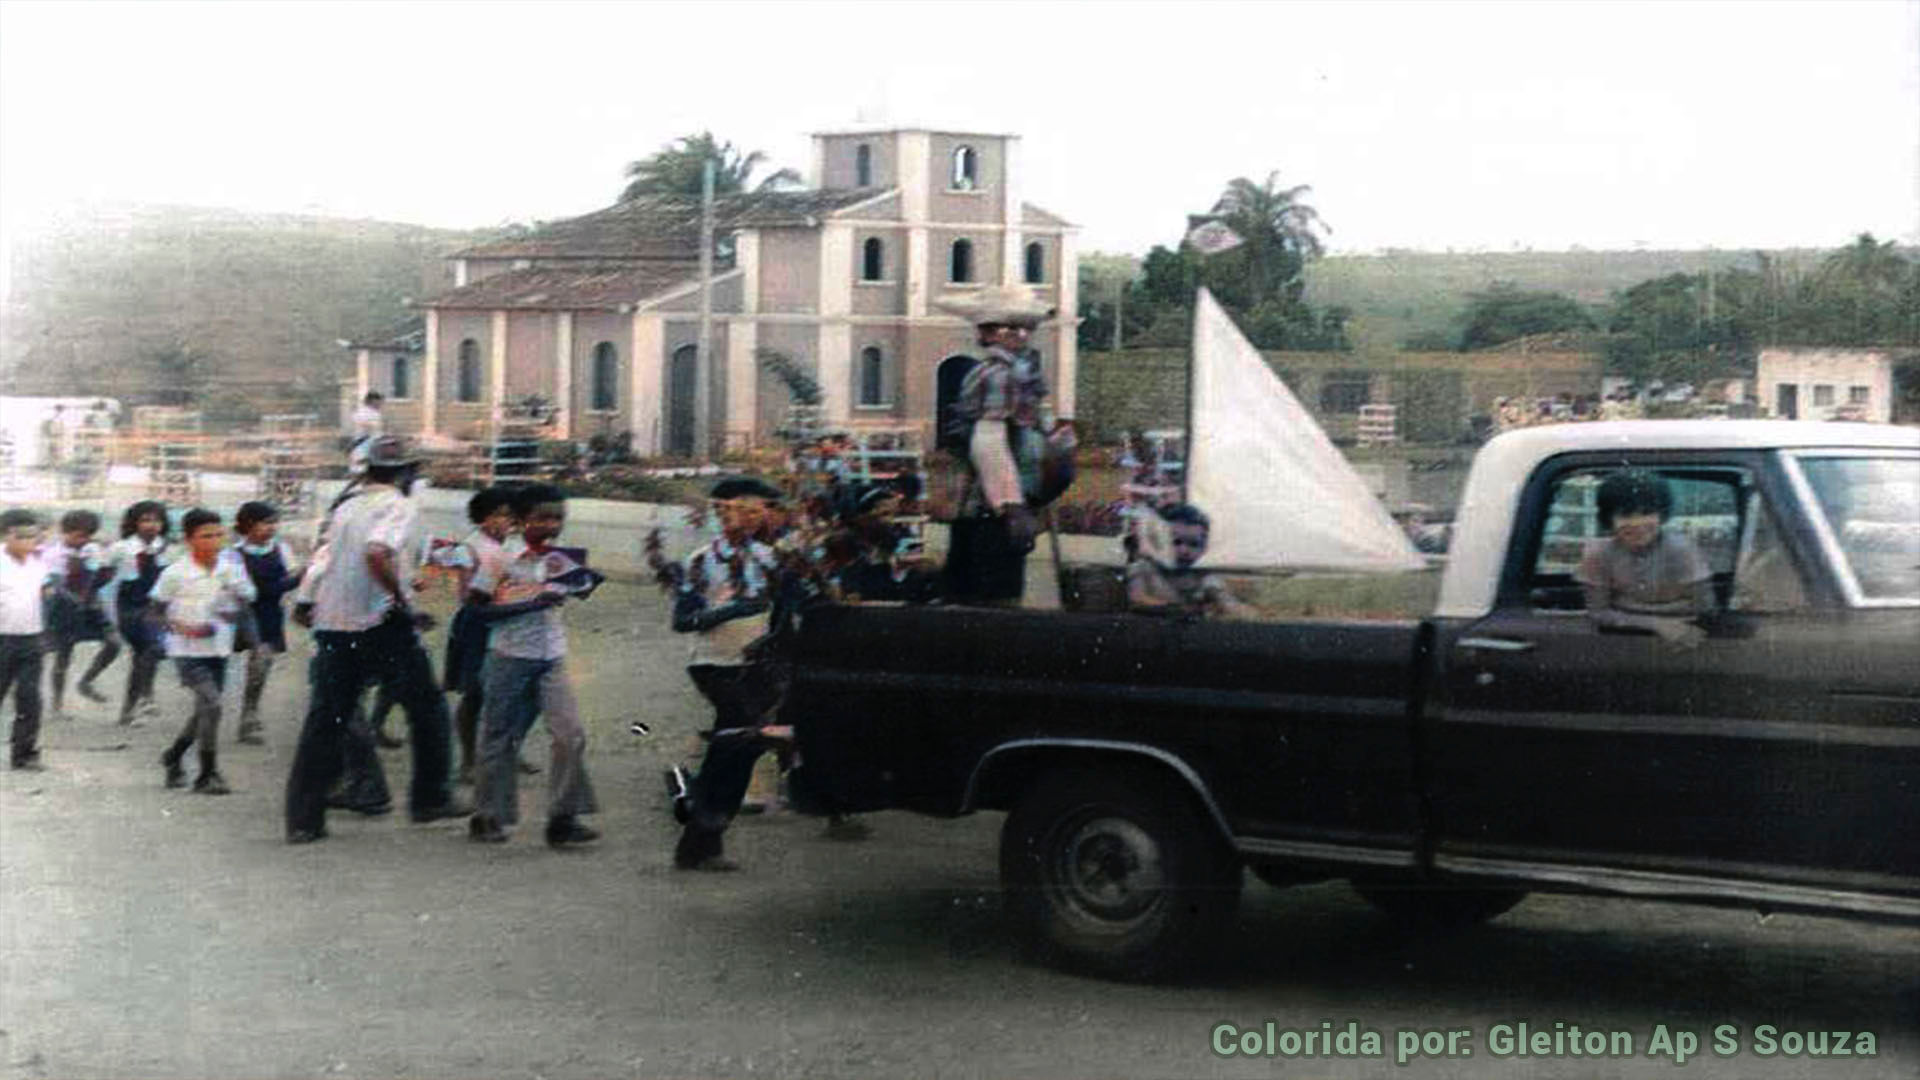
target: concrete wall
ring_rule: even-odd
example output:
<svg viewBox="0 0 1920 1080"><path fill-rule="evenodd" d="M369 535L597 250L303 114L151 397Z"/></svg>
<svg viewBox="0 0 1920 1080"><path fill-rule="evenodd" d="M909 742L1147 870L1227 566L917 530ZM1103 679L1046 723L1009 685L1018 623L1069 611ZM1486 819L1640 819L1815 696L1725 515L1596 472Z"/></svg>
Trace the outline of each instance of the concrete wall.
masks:
<svg viewBox="0 0 1920 1080"><path fill-rule="evenodd" d="M946 223L989 223L1003 220L1000 194L1006 179L1006 151L1004 138L985 136L936 134L930 138L929 186L928 193L929 220ZM958 191L951 187L954 152L963 145L972 147L976 153L976 183L971 191Z"/></svg>
<svg viewBox="0 0 1920 1080"><path fill-rule="evenodd" d="M827 189L856 188L856 158L858 145L870 147L872 167L871 187L886 188L897 183L896 140L892 133L877 133L869 135L835 135L822 138L822 174L817 180L817 186Z"/></svg>
<svg viewBox="0 0 1920 1080"><path fill-rule="evenodd" d="M818 370L815 355L818 337L816 327L811 325L766 323L759 326L759 346L787 354L809 370ZM756 428L758 440L765 443L784 422L790 398L784 383L762 367L757 376Z"/></svg>
<svg viewBox="0 0 1920 1080"><path fill-rule="evenodd" d="M517 311L508 314L505 395L510 402L537 393L551 400L557 391L555 314L551 312Z"/></svg>
<svg viewBox="0 0 1920 1080"><path fill-rule="evenodd" d="M852 329L850 349L848 400L851 404L850 418L853 423L870 422L897 423L907 416L904 393L910 363L908 355L909 339L905 325L885 326L859 325ZM860 394L862 375L861 355L869 347L880 348L882 360L882 406L862 406Z"/></svg>
<svg viewBox="0 0 1920 1080"><path fill-rule="evenodd" d="M853 271L852 312L858 315L905 315L907 267L907 246L905 230L877 229L860 229L855 232L853 240ZM863 280L865 245L869 239L877 239L882 245L881 281Z"/></svg>
<svg viewBox="0 0 1920 1080"><path fill-rule="evenodd" d="M951 250L954 242L963 238L971 241L973 249L972 283L978 285L998 285L1001 277L1001 238L999 232L983 230L976 232L946 229L929 229L928 258L931 264L928 269L927 278L934 297L950 286Z"/></svg>
<svg viewBox="0 0 1920 1080"><path fill-rule="evenodd" d="M1762 349L1757 360L1756 399L1765 415L1776 416L1781 385L1798 387L1798 419L1831 420L1844 406L1871 422L1891 422L1893 397L1892 365L1886 353L1870 350L1830 349ZM1868 400L1855 403L1853 390L1860 387ZM1831 394L1831 400L1823 404L1818 401L1822 386Z"/></svg>
<svg viewBox="0 0 1920 1080"><path fill-rule="evenodd" d="M632 329L630 316L607 313L580 312L576 314L573 338L573 370L571 400L567 405L574 418L574 435L578 438L630 429L631 382L634 370L631 352ZM592 397L592 358L595 347L603 342L611 343L617 352L619 375L613 410L597 411L590 408Z"/></svg>
<svg viewBox="0 0 1920 1080"><path fill-rule="evenodd" d="M816 310L819 294L819 232L809 229L763 229L761 233L759 270L760 286L759 311L775 313L801 313Z"/></svg>

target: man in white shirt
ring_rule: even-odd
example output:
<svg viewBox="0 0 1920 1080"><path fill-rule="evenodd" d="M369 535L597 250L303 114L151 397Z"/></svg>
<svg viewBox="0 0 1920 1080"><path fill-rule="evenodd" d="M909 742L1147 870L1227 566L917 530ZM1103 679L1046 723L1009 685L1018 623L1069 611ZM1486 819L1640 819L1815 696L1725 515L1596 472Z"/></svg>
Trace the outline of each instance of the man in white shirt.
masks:
<svg viewBox="0 0 1920 1080"><path fill-rule="evenodd" d="M163 571L151 594L155 618L166 626L165 646L194 702L192 714L162 759L167 788L183 787L186 777L181 763L187 751L198 743L200 771L192 788L198 794L223 795L231 790L217 768L217 737L228 657L234 652L235 629L244 608L257 594L243 562L226 554L226 533L218 513L196 508L183 515L182 529L189 554Z"/></svg>
<svg viewBox="0 0 1920 1080"><path fill-rule="evenodd" d="M11 733L10 767L21 770L42 769L37 739L40 727L42 703L40 691L43 621L42 607L51 578L48 565L38 555L41 526L33 512L15 508L0 514L0 613L0 701L11 688L15 696L15 717Z"/></svg>
<svg viewBox="0 0 1920 1080"><path fill-rule="evenodd" d="M358 703L369 682L380 682L395 693L409 720L412 769L409 803L412 820L421 823L466 815L470 810L450 795L450 717L417 630L429 620L411 610L409 592L421 544L418 507L403 493L419 460L404 438L384 435L369 442L366 478L354 496L337 506L326 525L327 554L309 570L310 587L295 610L295 620L313 628L316 650L310 669L311 701L288 781L286 819L288 842L305 843L324 838L327 793L342 773L358 743L348 732ZM355 753L354 768L378 769L377 759Z"/></svg>

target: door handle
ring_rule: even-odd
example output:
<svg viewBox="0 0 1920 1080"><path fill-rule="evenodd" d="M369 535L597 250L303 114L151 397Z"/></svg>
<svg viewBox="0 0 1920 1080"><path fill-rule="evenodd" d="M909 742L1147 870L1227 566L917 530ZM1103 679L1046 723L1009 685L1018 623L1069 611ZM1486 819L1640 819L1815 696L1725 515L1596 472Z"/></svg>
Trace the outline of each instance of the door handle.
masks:
<svg viewBox="0 0 1920 1080"><path fill-rule="evenodd" d="M1511 653L1522 653L1531 651L1536 647L1534 642L1520 639L1469 636L1460 639L1458 645L1462 648Z"/></svg>

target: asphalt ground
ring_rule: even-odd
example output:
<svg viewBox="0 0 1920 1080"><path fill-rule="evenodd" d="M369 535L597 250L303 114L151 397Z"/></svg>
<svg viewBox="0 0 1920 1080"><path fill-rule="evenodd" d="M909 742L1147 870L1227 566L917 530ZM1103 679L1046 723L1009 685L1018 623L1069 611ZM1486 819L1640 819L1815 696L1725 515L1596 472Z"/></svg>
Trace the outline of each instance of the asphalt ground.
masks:
<svg viewBox="0 0 1920 1080"><path fill-rule="evenodd" d="M745 869L731 876L676 873L659 771L687 754L706 713L683 675L684 641L665 630L665 602L649 588L616 583L566 612L605 838L591 850L552 852L539 842L541 776L521 790L527 824L506 846L469 845L459 821L427 825L333 813L328 841L298 848L282 843L281 799L304 696L304 643L274 676L266 747L233 746L231 704L220 758L236 793L220 799L164 789L157 757L185 715L186 699L171 672L162 673L163 720L130 730L114 725L114 705L87 705L45 727L45 773L0 772L0 1078L987 1076L1000 1077L1912 1077L1920 1074L1920 929L1588 898L1535 897L1488 926L1447 939L1409 940L1337 882L1279 891L1251 879L1227 949L1190 977L1169 985L1124 985L1060 973L1018 958L1001 916L994 857L1000 815L943 821L902 814L874 815L872 839L855 845L827 840L818 820L779 814L741 819L728 842ZM1220 1023L1261 1033L1269 1019L1280 1032L1356 1026L1382 1035L1384 1056L1224 1057L1214 1051ZM1491 1056L1496 1024L1628 1030L1637 1048L1628 1058ZM1877 1057L1757 1056L1752 1032L1762 1023L1793 1031L1873 1031ZM1395 1059L1399 1030L1465 1030L1472 1057ZM1657 1024L1700 1036L1702 1047L1683 1065L1645 1051ZM1716 1058L1710 1031L1723 1023L1740 1028L1739 1054ZM396 788L406 782L405 750L385 756ZM627 734L634 718L653 725L648 737ZM545 761L542 731L529 757Z"/></svg>

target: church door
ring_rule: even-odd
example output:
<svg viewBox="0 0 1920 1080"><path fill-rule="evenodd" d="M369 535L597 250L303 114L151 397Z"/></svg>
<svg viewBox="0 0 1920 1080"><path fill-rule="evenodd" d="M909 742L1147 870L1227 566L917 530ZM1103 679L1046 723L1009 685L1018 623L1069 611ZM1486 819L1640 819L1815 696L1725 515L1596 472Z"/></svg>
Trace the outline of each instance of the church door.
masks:
<svg viewBox="0 0 1920 1080"><path fill-rule="evenodd" d="M667 427L664 451L671 456L690 458L695 456L695 422L697 371L697 346L687 345L675 350L671 357L668 376Z"/></svg>
<svg viewBox="0 0 1920 1080"><path fill-rule="evenodd" d="M959 397L961 387L967 374L977 362L972 356L954 355L946 358L939 365L936 372L936 440L943 442L953 434L953 411Z"/></svg>

